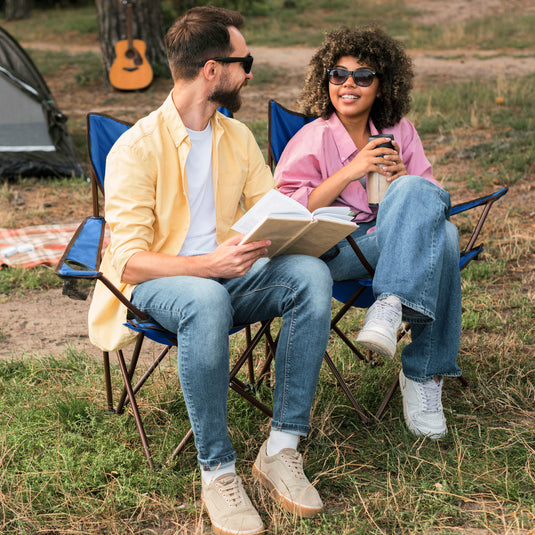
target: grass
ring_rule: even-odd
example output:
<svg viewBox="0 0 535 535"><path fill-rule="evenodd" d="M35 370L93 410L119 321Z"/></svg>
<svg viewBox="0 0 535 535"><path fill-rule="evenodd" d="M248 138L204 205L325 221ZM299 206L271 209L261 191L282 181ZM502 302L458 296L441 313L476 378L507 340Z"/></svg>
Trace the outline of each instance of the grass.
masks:
<svg viewBox="0 0 535 535"><path fill-rule="evenodd" d="M485 253L463 272L463 329L459 358L469 387L451 378L445 382L444 403L450 434L439 442L413 438L404 427L399 394L395 395L381 422L363 427L325 366L322 371L312 418L313 432L302 444L308 473L315 478L327 508L316 520L298 520L276 508L251 481L250 466L269 428L268 420L233 393L229 394L230 432L238 454L238 469L272 534L526 534L535 532L535 306L533 260L535 253L531 180L534 172L534 76L436 85L416 89L411 117L430 151L437 155L433 167L458 202L504 183L525 194L525 202L514 203L510 194L496 204L484 228ZM66 348L61 355L40 357L28 354L0 361L0 532L12 535L211 533L206 516L201 514L199 477L193 444L167 468L151 472L145 461L131 414L107 414L101 363L86 353ZM438 50L460 47L517 49L522 56L533 45L531 16L508 15L459 24L452 23L426 28L411 23L415 14L399 3L385 1L381 3L386 28L405 39L406 45ZM372 3L295 1L295 8L282 8L282 2L271 2L273 13L254 15L248 22L249 40L255 44L317 44L326 25L367 21L378 8ZM160 465L189 427L173 357L165 361L139 399L156 462ZM399 369L399 358L375 367L356 361L341 342L333 337L328 348L359 402L373 414ZM44 12L30 21L10 22L8 30L21 40L55 40L60 33L82 41L93 39L97 30L92 21L94 7ZM30 270L0 269L0 307L13 296L62 284L48 267ZM65 69L65 83L73 88L90 83L92 73L100 69L91 56L31 52L42 70ZM0 205L5 227L17 221L8 210L24 181L0 185ZM64 198L88 196L88 185L83 181L42 181ZM255 84L283 84L285 74L282 70L255 71ZM364 313L355 309L344 319L343 328L354 338ZM262 148L266 148L266 122L262 118L249 123ZM85 124L81 121L69 128L82 147ZM474 223L471 215L456 220L464 237ZM120 390L120 373L115 364L111 372L115 391ZM235 356L243 341L236 334L231 353ZM258 395L269 402L272 391L263 386ZM88 64L88 71L80 70L81 60ZM44 211L44 200L34 209ZM6 339L0 326L0 344Z"/></svg>
<svg viewBox="0 0 535 535"><path fill-rule="evenodd" d="M33 269L16 268L4 269L0 270L0 303L2 295L16 296L31 290L46 290L52 288L61 286L62 282L55 274L52 268L46 267L38 267Z"/></svg>
<svg viewBox="0 0 535 535"><path fill-rule="evenodd" d="M327 507L315 520L299 520L279 511L251 481L250 470L255 454L269 428L267 419L231 392L229 399L230 433L239 457L238 468L272 533L322 534L327 533L459 533L487 529L495 534L535 529L534 457L535 421L533 410L535 367L533 357L535 315L528 299L514 284L504 288L500 269L492 278L476 264L468 269L463 286L465 312L460 360L471 384L467 389L451 378L446 382L444 400L451 433L443 441L415 440L403 426L399 395L395 397L382 422L364 427L324 367L313 412L313 434L302 444L310 474L315 474ZM0 528L3 533L209 533L206 520L199 516L198 478L191 478L197 467L192 443L170 467L152 472L146 465L131 415L106 414L101 364L85 353L67 350L59 357L14 359L0 362L0 503L1 507ZM160 465L187 429L187 417L179 389L174 356L163 365L139 399L156 460ZM332 339L330 349L360 404L373 411L399 368L396 361L373 368L356 361L339 341ZM344 320L344 328L354 332L363 315L358 310ZM121 381L117 366L113 367L113 381L117 390ZM260 396L268 401L272 392L263 386ZM241 344L238 339L233 346L233 355Z"/></svg>
<svg viewBox="0 0 535 535"><path fill-rule="evenodd" d="M66 88L76 86L81 86L98 80L102 74L102 62L101 58L98 54L91 52L85 52L72 54L66 51L54 51L34 50L29 51L30 56L36 65L39 65L39 71L45 78L53 74L64 73Z"/></svg>

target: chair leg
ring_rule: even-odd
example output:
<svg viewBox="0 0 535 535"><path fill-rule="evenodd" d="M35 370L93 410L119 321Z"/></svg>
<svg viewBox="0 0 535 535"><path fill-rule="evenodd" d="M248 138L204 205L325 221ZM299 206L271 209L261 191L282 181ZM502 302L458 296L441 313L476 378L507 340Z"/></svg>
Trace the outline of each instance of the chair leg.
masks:
<svg viewBox="0 0 535 535"><path fill-rule="evenodd" d="M359 416L362 423L367 425L370 421L356 400L353 395L331 358L327 352L325 352L324 357L325 362L327 363L335 377L339 385L343 391L353 407Z"/></svg>
<svg viewBox="0 0 535 535"><path fill-rule="evenodd" d="M146 458L151 469L154 469L154 465L150 451L148 441L140 415L136 399L135 398L132 387L131 382L122 351L118 350L117 354L125 388L131 405L134 416L137 429L141 439Z"/></svg>
<svg viewBox="0 0 535 535"><path fill-rule="evenodd" d="M144 334L142 333L137 337L135 346L133 352L129 367L127 371L130 385L134 374L143 342L144 338ZM124 406L127 393L126 384L121 394L116 410L118 414L122 414L124 410ZM119 349L117 352L118 359L120 351L122 357L122 353Z"/></svg>
<svg viewBox="0 0 535 535"><path fill-rule="evenodd" d="M133 388L134 395L136 394L146 381L152 374L169 352L172 346L165 346L162 350L158 356L144 374L139 380ZM129 403L129 398L124 399L124 404L125 406Z"/></svg>
<svg viewBox="0 0 535 535"><path fill-rule="evenodd" d="M275 357L278 341L278 335L274 341L272 337L269 329L265 334L265 361L263 366L254 385L255 389L260 387L265 379L267 387L271 387L271 368L272 362Z"/></svg>
<svg viewBox="0 0 535 535"><path fill-rule="evenodd" d="M373 353L367 352L367 355L364 355L353 343L345 334L344 332L339 329L336 325L332 325L331 328L343 341L349 348L353 353L356 356L362 361L366 362L372 366L376 366L380 363L380 359L375 359L372 357Z"/></svg>
<svg viewBox="0 0 535 535"><path fill-rule="evenodd" d="M236 362L230 371L229 378L229 385L232 389L269 416L273 416L271 410L247 392L245 386L236 376L246 361L249 361L254 350L264 335L272 341L269 330L272 320L262 321L262 326L259 328L251 342L241 356Z"/></svg>
<svg viewBox="0 0 535 535"><path fill-rule="evenodd" d="M104 366L105 384L107 401L108 413L114 413L116 412L114 408L113 401L113 395L111 381L110 361L109 356L109 352L103 352L103 362Z"/></svg>
<svg viewBox="0 0 535 535"><path fill-rule="evenodd" d="M255 382L254 371L254 365L252 352L247 359L248 365L249 381L249 385L253 386ZM245 329L246 335L246 346L249 347L251 343L251 326L247 325Z"/></svg>
<svg viewBox="0 0 535 535"><path fill-rule="evenodd" d="M236 375L247 361L250 366L253 351L264 335L269 336L272 342L269 330L272 320L264 321L252 340L250 337L252 332L246 333L247 344L247 348L232 368L229 374L229 386L235 391L246 399L252 404L270 417L272 416L272 411L248 392L245 385L237 379ZM170 464L172 460L180 454L188 442L194 436L191 427L179 444L175 449L168 459L166 465Z"/></svg>
<svg viewBox="0 0 535 535"><path fill-rule="evenodd" d="M373 366L377 365L379 361L363 354L337 325L346 313L349 310L366 289L362 286L346 301L336 315L331 319L331 330L333 330L360 360L367 362Z"/></svg>
<svg viewBox="0 0 535 535"><path fill-rule="evenodd" d="M170 466L169 465L173 459L177 457L182 451L186 445L193 436L193 432L191 428L190 428L179 444L172 453L169 457L166 463L166 466Z"/></svg>
<svg viewBox="0 0 535 535"><path fill-rule="evenodd" d="M398 374L388 390L388 392L375 415L375 419L378 420L381 418L387 406L391 400L395 392L399 386L399 374Z"/></svg>

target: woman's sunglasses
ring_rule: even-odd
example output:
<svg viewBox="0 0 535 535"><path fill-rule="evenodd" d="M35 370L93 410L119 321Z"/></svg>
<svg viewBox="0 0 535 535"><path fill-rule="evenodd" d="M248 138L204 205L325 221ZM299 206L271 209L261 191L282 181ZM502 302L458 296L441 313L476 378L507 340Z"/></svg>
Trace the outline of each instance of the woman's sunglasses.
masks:
<svg viewBox="0 0 535 535"><path fill-rule="evenodd" d="M346 82L349 76L351 75L356 85L362 87L368 87L372 84L377 72L367 68L362 68L352 71L350 71L344 68L334 68L332 69L327 69L327 73L329 78L329 82L335 85L340 85Z"/></svg>
<svg viewBox="0 0 535 535"><path fill-rule="evenodd" d="M242 64L243 69L246 74L250 74L253 62L253 56L250 55L245 57L220 57L212 58L205 60L197 66L202 67L209 61L215 61L223 63L231 63L238 62Z"/></svg>

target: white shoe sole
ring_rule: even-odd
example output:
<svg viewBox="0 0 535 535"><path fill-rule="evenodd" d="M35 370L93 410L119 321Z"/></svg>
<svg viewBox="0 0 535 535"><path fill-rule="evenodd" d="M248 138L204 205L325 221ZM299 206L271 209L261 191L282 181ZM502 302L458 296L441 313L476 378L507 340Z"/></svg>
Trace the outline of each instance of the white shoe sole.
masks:
<svg viewBox="0 0 535 535"><path fill-rule="evenodd" d="M366 330L368 331L361 331L357 337L356 342L362 345L368 349L390 360L395 356L397 344L393 343L391 339L376 331Z"/></svg>

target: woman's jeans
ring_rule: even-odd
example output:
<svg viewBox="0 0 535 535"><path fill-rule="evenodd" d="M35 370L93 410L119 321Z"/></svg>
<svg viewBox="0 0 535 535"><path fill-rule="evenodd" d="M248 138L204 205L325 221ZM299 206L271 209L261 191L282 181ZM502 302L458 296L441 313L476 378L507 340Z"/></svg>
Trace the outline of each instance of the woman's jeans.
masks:
<svg viewBox="0 0 535 535"><path fill-rule="evenodd" d="M411 342L402 350L402 364L404 373L408 378L421 382L431 379L436 375L459 376L461 371L456 362L460 342L461 320L461 289L459 263L459 243L457 229L449 220L450 198L448 193L425 179L414 176L404 176L392 182L379 206L376 222L361 224L353 234L355 241L375 271L373 279L373 291L376 299L394 295L401 300L403 307L403 318L411 323ZM328 263L333 279L337 281L370 277L345 239L338 244L339 254ZM375 230L367 233L374 224Z"/></svg>
<svg viewBox="0 0 535 535"><path fill-rule="evenodd" d="M229 332L233 326L244 325L276 317L283 317L275 359L275 382L272 427L301 435L308 434L310 413L322 361L329 337L332 287L332 279L326 265L319 259L299 254L258 260L246 275L232 279L208 279L186 276L168 277L145 282L134 288L132 302L166 329L177 334L179 375L184 397L194 434L199 463L204 467L212 468L234 461L235 455L227 431L227 396L229 385Z"/></svg>

